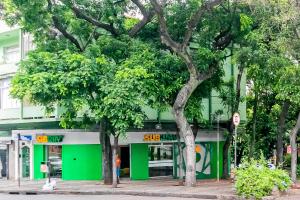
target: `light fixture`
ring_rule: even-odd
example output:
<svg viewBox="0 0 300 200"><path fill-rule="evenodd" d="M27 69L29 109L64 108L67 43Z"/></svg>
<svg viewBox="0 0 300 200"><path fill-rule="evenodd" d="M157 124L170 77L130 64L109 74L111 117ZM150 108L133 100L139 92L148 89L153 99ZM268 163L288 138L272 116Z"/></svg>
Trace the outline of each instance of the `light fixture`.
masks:
<svg viewBox="0 0 300 200"><path fill-rule="evenodd" d="M155 129L160 130L162 129L162 124L161 123L157 123L156 125L155 123Z"/></svg>

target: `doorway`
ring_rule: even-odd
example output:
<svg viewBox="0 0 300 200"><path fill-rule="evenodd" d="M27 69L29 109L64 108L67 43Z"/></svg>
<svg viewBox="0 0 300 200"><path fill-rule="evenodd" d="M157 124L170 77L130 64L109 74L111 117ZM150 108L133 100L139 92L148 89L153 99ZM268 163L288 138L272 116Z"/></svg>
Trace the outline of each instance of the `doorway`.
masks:
<svg viewBox="0 0 300 200"><path fill-rule="evenodd" d="M121 167L120 173L121 171L120 176L123 177L130 177L130 155L129 146L121 146L120 149L121 166L120 169Z"/></svg>
<svg viewBox="0 0 300 200"><path fill-rule="evenodd" d="M148 150L149 170L149 176L151 177L168 176L172 176L173 174L173 145L171 144L154 144L148 146Z"/></svg>
<svg viewBox="0 0 300 200"><path fill-rule="evenodd" d="M48 161L50 161L50 176L53 177L57 178L61 178L62 174L62 146L60 145L49 145L48 148Z"/></svg>
<svg viewBox="0 0 300 200"><path fill-rule="evenodd" d="M7 173L7 150L5 146L3 148L0 144L0 178L8 176L7 175L6 171Z"/></svg>
<svg viewBox="0 0 300 200"><path fill-rule="evenodd" d="M27 146L23 146L21 150L22 166L22 177L25 178L26 178L30 176L30 148Z"/></svg>

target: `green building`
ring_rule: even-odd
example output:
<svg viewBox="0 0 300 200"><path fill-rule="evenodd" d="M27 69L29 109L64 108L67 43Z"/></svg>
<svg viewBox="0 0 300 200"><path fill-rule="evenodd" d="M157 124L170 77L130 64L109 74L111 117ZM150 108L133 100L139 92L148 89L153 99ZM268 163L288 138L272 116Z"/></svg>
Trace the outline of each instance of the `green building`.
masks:
<svg viewBox="0 0 300 200"><path fill-rule="evenodd" d="M102 178L102 162L101 147L98 130L66 130L59 127L61 108L57 107L50 116L45 116L43 107L35 106L25 100L21 102L9 96L10 81L17 70L18 63L34 45L30 36L21 32L19 28L9 28L0 22L0 147L1 162L3 166L1 174L11 179L15 179L19 177L31 179L41 179L45 177L41 165L47 161L51 163L50 172L51 176L68 180L98 180ZM148 117L143 130L130 130L125 138L120 138L120 145L119 152L121 159L121 176L129 177L133 180L144 180L158 176L165 176L178 177L179 171L178 165L179 161L178 148L176 137L176 125L170 111L160 113L150 108L145 108ZM224 142L222 123L231 117L227 112L218 96L217 91L212 91L210 97L203 100L204 109L202 112L206 119L210 121L212 128L199 131L196 140L196 159L197 179L217 178L217 162L219 158L220 164L219 169L221 175L222 163L222 149ZM231 63L230 59L224 64L225 74L224 79L228 80L237 74ZM212 116L217 110L225 110L220 119L220 136L216 128L217 122ZM240 107L241 120L246 121L246 105L244 102ZM245 93L245 78L243 78L242 97ZM183 146L183 160L185 157L185 150ZM218 155L218 140L220 152Z"/></svg>

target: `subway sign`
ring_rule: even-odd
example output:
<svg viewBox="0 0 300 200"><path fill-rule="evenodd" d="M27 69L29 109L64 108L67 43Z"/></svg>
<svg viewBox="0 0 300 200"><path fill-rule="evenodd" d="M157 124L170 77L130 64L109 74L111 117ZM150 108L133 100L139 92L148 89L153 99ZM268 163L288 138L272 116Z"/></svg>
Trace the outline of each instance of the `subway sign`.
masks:
<svg viewBox="0 0 300 200"><path fill-rule="evenodd" d="M172 141L177 140L177 139L176 135L172 134L145 134L143 140L143 141L148 142L152 142L152 141L156 142L165 141Z"/></svg>
<svg viewBox="0 0 300 200"><path fill-rule="evenodd" d="M36 138L36 142L39 143L58 143L63 141L64 135L37 135Z"/></svg>

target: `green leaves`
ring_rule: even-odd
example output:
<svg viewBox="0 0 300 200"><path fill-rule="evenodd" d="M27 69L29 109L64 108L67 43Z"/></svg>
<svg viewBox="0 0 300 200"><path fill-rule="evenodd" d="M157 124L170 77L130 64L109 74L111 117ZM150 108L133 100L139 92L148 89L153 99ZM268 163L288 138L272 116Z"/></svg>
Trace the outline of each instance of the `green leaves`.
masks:
<svg viewBox="0 0 300 200"><path fill-rule="evenodd" d="M240 30L243 31L248 31L252 28L253 22L252 18L243 13L241 13L240 16Z"/></svg>
<svg viewBox="0 0 300 200"><path fill-rule="evenodd" d="M262 199L262 197L270 195L274 187L278 187L279 191L286 191L290 187L292 183L290 178L287 172L283 170L279 169L273 169L273 170L269 168L267 163L262 156L259 160L255 160L251 159L248 163L245 159L243 162L238 168L236 172L236 179L235 186L239 195L248 199L251 198Z"/></svg>
<svg viewBox="0 0 300 200"><path fill-rule="evenodd" d="M290 66L281 70L281 76L276 86L276 89L278 93L276 97L281 100L285 100L290 102L298 106L300 106L300 78L299 80L300 74L300 70L299 66Z"/></svg>

